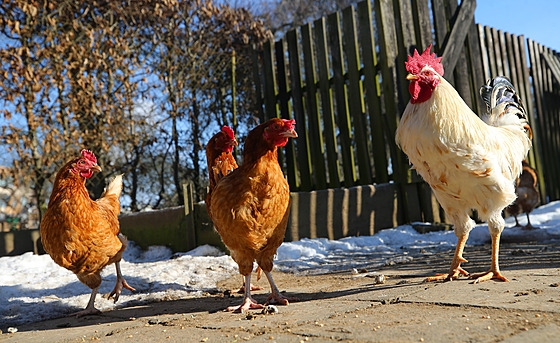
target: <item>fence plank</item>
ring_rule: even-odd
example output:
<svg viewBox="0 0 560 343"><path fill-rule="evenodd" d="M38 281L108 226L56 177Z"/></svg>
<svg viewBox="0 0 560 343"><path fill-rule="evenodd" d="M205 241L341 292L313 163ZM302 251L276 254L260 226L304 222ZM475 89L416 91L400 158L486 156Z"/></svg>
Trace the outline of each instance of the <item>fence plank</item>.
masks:
<svg viewBox="0 0 560 343"><path fill-rule="evenodd" d="M379 79L376 68L378 65L375 49L375 44L372 23L373 23L371 1L362 1L357 6L358 11L359 35L361 43L364 74L364 84L371 136L371 140L375 173L375 183L384 183L389 182L388 167L384 136L380 91Z"/></svg>
<svg viewBox="0 0 560 343"><path fill-rule="evenodd" d="M480 51L482 59L482 66L483 70L484 80L489 80L491 74L489 57L490 53L487 47L485 31L485 27L477 23L477 27L479 35L479 43Z"/></svg>
<svg viewBox="0 0 560 343"><path fill-rule="evenodd" d="M312 189L311 160L309 154L309 144L308 133L306 123L302 85L300 60L299 37L297 30L292 30L287 33L286 38L288 43L290 75L290 87L292 95L294 117L297 123L301 123L297 130L299 136L296 143L297 149L297 158L301 183L300 190L307 191Z"/></svg>
<svg viewBox="0 0 560 343"><path fill-rule="evenodd" d="M471 92L473 100L473 111L481 114L486 112L486 106L479 95L479 90L481 86L485 84L486 79L484 77L483 65L479 39L480 39L477 25L475 23L473 17L467 38L468 53L471 71L472 83Z"/></svg>
<svg viewBox="0 0 560 343"><path fill-rule="evenodd" d="M315 64L315 59L312 41L311 25L307 24L301 27L302 33L303 55L304 59L306 84L306 94L307 114L309 126L309 141L311 149L310 155L313 161L313 174L315 177L315 185L314 189L326 189L327 185L327 179L325 165L323 138L319 114L318 101L318 95L316 83Z"/></svg>
<svg viewBox="0 0 560 343"><path fill-rule="evenodd" d="M319 72L319 85L321 97L321 101L322 115L324 127L324 135L327 154L327 159L329 178L329 188L337 188L341 186L340 177L340 165L338 157L338 148L335 129L334 107L331 86L330 88L329 59L327 53L326 26L326 20L324 17L315 21L314 26L315 39L317 51L317 60Z"/></svg>
<svg viewBox="0 0 560 343"><path fill-rule="evenodd" d="M412 8L414 20L416 37L416 43L419 47L418 50L424 50L428 46L433 43L432 28L430 17L429 0L412 0Z"/></svg>
<svg viewBox="0 0 560 343"><path fill-rule="evenodd" d="M263 47L264 65L263 71L264 79L264 93L265 115L265 119L273 118L278 116L276 102L276 80L274 70L274 64L272 56L272 42L266 42Z"/></svg>
<svg viewBox="0 0 560 343"><path fill-rule="evenodd" d="M348 102L346 86L344 76L344 62L342 52L341 31L340 26L339 13L337 12L327 16L330 48L332 59L332 67L334 75L334 87L336 103L336 115L340 137L341 150L343 159L344 181L344 185L347 187L353 186L356 181L356 175L353 150L352 145L350 127L351 129L350 119L348 111Z"/></svg>
<svg viewBox="0 0 560 343"><path fill-rule="evenodd" d="M494 58L496 69L494 72L492 77L494 77L500 75L504 75L503 58L501 50L499 34L497 29L493 28L491 28L492 41L494 56Z"/></svg>
<svg viewBox="0 0 560 343"><path fill-rule="evenodd" d="M544 156L543 145L543 140L542 133L544 129L539 122L540 118L535 115L535 107L533 99L532 87L530 77L530 71L526 53L528 49L525 44L525 40L523 36L517 36L513 35L514 46L514 50L516 53L516 59L521 66L518 66L519 78L523 80L522 85L522 91L533 133L533 147L534 147L530 153L533 155L532 166L536 168L539 179L539 187L541 199L541 203L544 204L547 202L546 180L544 176L544 167L542 157Z"/></svg>
<svg viewBox="0 0 560 343"><path fill-rule="evenodd" d="M453 50L448 50L447 44L442 55L442 60L446 69L454 74L454 86L465 102L472 110L473 107L473 95L471 91L467 60L465 53L466 40L469 29L468 28L474 17L474 7L476 7L476 1L472 0L468 2L463 1L459 8L456 0L448 0L448 17L449 25L452 29L448 37L448 44L455 46ZM452 39L456 40L453 43ZM447 58L451 59L448 62Z"/></svg>
<svg viewBox="0 0 560 343"><path fill-rule="evenodd" d="M545 170L547 193L553 200L556 196L554 191L555 185L556 172L554 147L551 146L550 141L551 141L550 130L545 130L549 125L548 111L546 109L546 104L544 100L544 79L543 70L541 65L540 54L537 43L529 39L527 39L529 50L531 66L531 75L533 79L533 84L537 110L540 126L543 129L541 133L544 141L548 143L542 145L544 154L543 159Z"/></svg>
<svg viewBox="0 0 560 343"><path fill-rule="evenodd" d="M277 74L278 100L277 99L281 118L292 118L292 114L290 107L288 89L288 76L286 68L285 55L286 57L284 40L281 39L275 43L275 57ZM296 156L294 140L289 140L284 149L286 162L288 166L287 171L288 181L292 190L297 190L300 186L297 170L298 166ZM284 158L280 154L279 159Z"/></svg>
<svg viewBox="0 0 560 343"><path fill-rule="evenodd" d="M396 106L399 98L397 88L398 83L397 74L395 63L396 59L396 52L397 38L395 30L394 13L392 1L388 0L379 0L374 3L375 6L374 11L376 15L376 27L380 41L379 45L381 68L382 85L387 131L387 136L390 146L390 151L393 170L393 178L399 185L398 199L399 207L403 212L403 216L407 222L409 215L409 210L407 206L405 186L408 181L408 169L405 163L405 156L393 143L395 140L395 133L399 116L398 110Z"/></svg>
<svg viewBox="0 0 560 343"><path fill-rule="evenodd" d="M457 18L453 22L452 29L442 47L443 53L441 53L442 59L446 64L446 68L453 70L458 62L464 46L464 42L468 31L468 26L474 16L474 11L476 7L476 0L463 0L455 17ZM456 0L450 2L450 4L454 3L454 6L450 8L454 13L457 5Z"/></svg>
<svg viewBox="0 0 560 343"><path fill-rule="evenodd" d="M366 138L367 132L365 117L363 89L360 77L360 62L358 52L358 47L354 7L350 6L342 11L343 26L345 38L344 49L346 53L346 59L348 70L348 78L349 104L350 113L355 140L354 141L356 146L358 169L359 173L358 184L364 185L373 183L370 162L370 153L368 147L368 142Z"/></svg>

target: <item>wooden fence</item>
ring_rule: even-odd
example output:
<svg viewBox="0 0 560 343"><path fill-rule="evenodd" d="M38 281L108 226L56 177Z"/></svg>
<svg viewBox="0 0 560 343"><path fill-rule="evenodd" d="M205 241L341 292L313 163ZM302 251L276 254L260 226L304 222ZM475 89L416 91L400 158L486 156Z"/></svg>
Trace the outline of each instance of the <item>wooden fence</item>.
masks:
<svg viewBox="0 0 560 343"><path fill-rule="evenodd" d="M559 105L560 61L558 53L528 39L476 24L474 18L475 0L436 0L373 0L367 0L288 32L283 39L266 44L263 49L255 53L255 68L256 82L264 118L278 117L295 119L299 138L290 142L281 157L293 192L392 182L401 185L400 205L407 211L408 195L404 190L406 184L417 182L419 189L428 189L418 176L410 170L406 158L395 144L394 135L400 117L410 97L404 61L417 48L421 53L429 44L433 44L432 52L442 57L446 79L454 85L465 101L475 112L482 113L486 110L479 96L479 87L493 76L504 75L510 78L525 101L535 137L528 161L539 170L542 204L560 198L560 188L556 154L560 147L560 110ZM425 220L433 220L433 213L425 213Z"/></svg>

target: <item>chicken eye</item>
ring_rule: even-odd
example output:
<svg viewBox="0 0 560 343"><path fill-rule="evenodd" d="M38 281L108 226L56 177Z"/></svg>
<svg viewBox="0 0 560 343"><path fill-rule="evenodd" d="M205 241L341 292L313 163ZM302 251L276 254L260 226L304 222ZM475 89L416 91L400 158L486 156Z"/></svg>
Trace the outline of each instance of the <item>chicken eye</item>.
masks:
<svg viewBox="0 0 560 343"><path fill-rule="evenodd" d="M79 162L80 165L84 165L85 163L85 161L81 160Z"/></svg>

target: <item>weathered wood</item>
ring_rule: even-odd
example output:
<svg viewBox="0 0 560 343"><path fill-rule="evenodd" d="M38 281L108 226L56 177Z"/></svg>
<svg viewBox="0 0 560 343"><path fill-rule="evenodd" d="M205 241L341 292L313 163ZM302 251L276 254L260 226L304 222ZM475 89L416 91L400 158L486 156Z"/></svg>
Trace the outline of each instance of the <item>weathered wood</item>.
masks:
<svg viewBox="0 0 560 343"><path fill-rule="evenodd" d="M348 83L350 116L352 121L352 126L354 134L354 141L356 148L356 153L359 175L358 184L363 185L370 184L373 182L370 161L370 152L368 148L366 117L365 117L363 89L360 77L360 62L359 57L354 7L351 6L342 11L343 17L343 26L345 37L350 37L345 39L345 48L348 71Z"/></svg>
<svg viewBox="0 0 560 343"><path fill-rule="evenodd" d="M406 221L409 217L409 213L406 200L406 194L405 185L408 181L408 169L405 163L405 156L393 143L395 140L395 133L398 121L401 111L396 106L398 99L397 87L398 83L396 65L395 67L397 38L395 30L394 11L392 1L388 0L380 0L375 2L376 26L380 42L379 47L381 63L382 91L384 101L386 121L387 128L386 132L389 143L392 165L394 174L394 181L399 183L399 205L403 212Z"/></svg>
<svg viewBox="0 0 560 343"><path fill-rule="evenodd" d="M340 165L338 157L338 146L336 137L335 126L334 107L331 86L330 88L329 59L327 53L326 26L326 20L324 17L314 22L315 41L317 52L317 61L319 73L319 84L321 99L321 104L324 127L324 135L327 154L327 160L329 176L329 180L328 184L330 188L336 188L340 187Z"/></svg>
<svg viewBox="0 0 560 343"><path fill-rule="evenodd" d="M384 183L389 182L388 167L384 136L381 101L380 94L381 91L377 69L378 64L375 49L375 44L372 26L372 10L370 1L362 1L357 6L358 11L359 33L361 43L364 75L364 84L371 136L371 140L375 172L375 183Z"/></svg>
<svg viewBox="0 0 560 343"><path fill-rule="evenodd" d="M491 28L487 26L484 27L485 34L486 50L487 48L489 67L489 71L488 80L499 74L496 62L496 57L494 45L494 41Z"/></svg>
<svg viewBox="0 0 560 343"><path fill-rule="evenodd" d="M265 43L263 47L263 51L264 61L263 60L264 92L265 119L273 118L278 116L276 102L276 79L274 71L274 64L272 48L272 42L269 41Z"/></svg>
<svg viewBox="0 0 560 343"><path fill-rule="evenodd" d="M454 60L446 61L450 56L451 50L447 56L445 50L442 58L442 62L449 74L453 72L455 81L454 86L465 102L470 108L476 110L472 105L474 100L470 85L468 66L465 50L467 35L469 31L469 24L473 22L475 16L465 17L466 19L461 22L459 21L465 14L465 8L462 6L469 6L463 0L461 7L458 8L457 0L448 0L448 17L449 25L452 29L448 39L457 39L452 45L457 45ZM456 34L454 38L451 36L456 29L461 30L462 34ZM476 7L476 2L474 1L474 7Z"/></svg>
<svg viewBox="0 0 560 343"><path fill-rule="evenodd" d="M560 83L560 61L552 54L548 52L544 52L542 56L543 56L544 60L545 61L552 72L552 73L556 79L556 81Z"/></svg>
<svg viewBox="0 0 560 343"><path fill-rule="evenodd" d="M300 190L304 191L308 191L312 189L311 160L309 153L309 147L308 130L307 130L302 86L299 43L299 35L297 30L292 30L287 33L286 37L288 45L290 74L290 87L292 95L294 117L296 121L298 136L296 145L297 147L297 158L301 183Z"/></svg>
<svg viewBox="0 0 560 343"><path fill-rule="evenodd" d="M309 127L309 141L311 149L310 154L313 162L312 169L315 180L313 189L325 189L327 186L327 179L325 165L323 138L319 114L318 101L318 95L316 83L315 64L315 59L312 41L312 36L310 23L301 27L302 33L302 37L303 53L305 69L306 93L307 115Z"/></svg>
<svg viewBox="0 0 560 343"><path fill-rule="evenodd" d="M485 29L482 25L478 24L477 26L479 37L479 42L480 52L482 59L482 66L483 70L484 80L486 80L490 79L491 72L490 69L489 52L487 48L486 40Z"/></svg>
<svg viewBox="0 0 560 343"><path fill-rule="evenodd" d="M494 58L496 69L492 77L498 76L500 75L504 75L503 58L500 43L499 33L497 29L493 28L491 30L492 40L493 46Z"/></svg>
<svg viewBox="0 0 560 343"><path fill-rule="evenodd" d="M412 0L412 8L415 26L414 30L416 34L416 43L419 47L418 50L424 50L428 46L433 43L432 29L432 25L430 19L430 15L429 0Z"/></svg>
<svg viewBox="0 0 560 343"><path fill-rule="evenodd" d="M408 73L405 67L405 63L408 59L407 55L411 55L416 47L416 42L414 28L414 21L412 15L412 9L410 0L400 0L393 2L398 6L396 9L400 24L400 28L397 31L397 35L398 49L396 66L397 72L397 76L399 81L395 88L398 89L398 97L399 101L398 106L400 114L403 112L410 98L407 82L402 82Z"/></svg>
<svg viewBox="0 0 560 343"><path fill-rule="evenodd" d="M446 62L446 68L453 71L461 54L465 39L467 35L469 26L473 19L476 6L476 0L462 0L460 6L453 24L453 27L442 47L443 53L439 55L442 56L442 60Z"/></svg>
<svg viewBox="0 0 560 343"><path fill-rule="evenodd" d="M485 84L486 79L484 77L483 65L480 46L478 26L472 20L467 39L468 54L471 70L470 74L472 78L472 85L471 90L473 101L473 111L480 114L485 113L486 107L479 94L480 87Z"/></svg>
<svg viewBox="0 0 560 343"><path fill-rule="evenodd" d="M278 77L277 80L278 92L277 101L279 106L280 116L282 118L292 118L292 115L289 102L290 98L288 92L288 74L286 68L285 55L286 57L284 40L280 39L275 44L275 54L276 68ZM297 174L298 164L296 158L295 146L293 140L289 140L288 143L284 149L286 159L288 166L287 171L288 181L292 190L298 190L300 186L300 182Z"/></svg>
<svg viewBox="0 0 560 343"><path fill-rule="evenodd" d="M348 101L346 85L344 75L344 62L342 52L342 45L339 12L329 15L327 19L328 27L330 48L332 59L332 66L334 77L334 87L336 103L336 116L340 135L341 149L343 159L344 185L347 187L354 185L357 179L355 170L354 155L352 147L351 134L350 130L351 126L348 113Z"/></svg>

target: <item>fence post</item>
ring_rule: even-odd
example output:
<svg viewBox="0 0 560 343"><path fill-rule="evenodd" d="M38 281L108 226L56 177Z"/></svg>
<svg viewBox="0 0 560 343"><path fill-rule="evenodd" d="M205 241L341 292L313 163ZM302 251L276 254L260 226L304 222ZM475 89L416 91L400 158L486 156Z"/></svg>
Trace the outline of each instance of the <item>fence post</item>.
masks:
<svg viewBox="0 0 560 343"><path fill-rule="evenodd" d="M193 190L194 186L191 180L187 183L183 184L184 207L185 209L185 225L186 231L187 245L190 249L195 248L198 244L196 233L196 225L194 209L194 203Z"/></svg>

